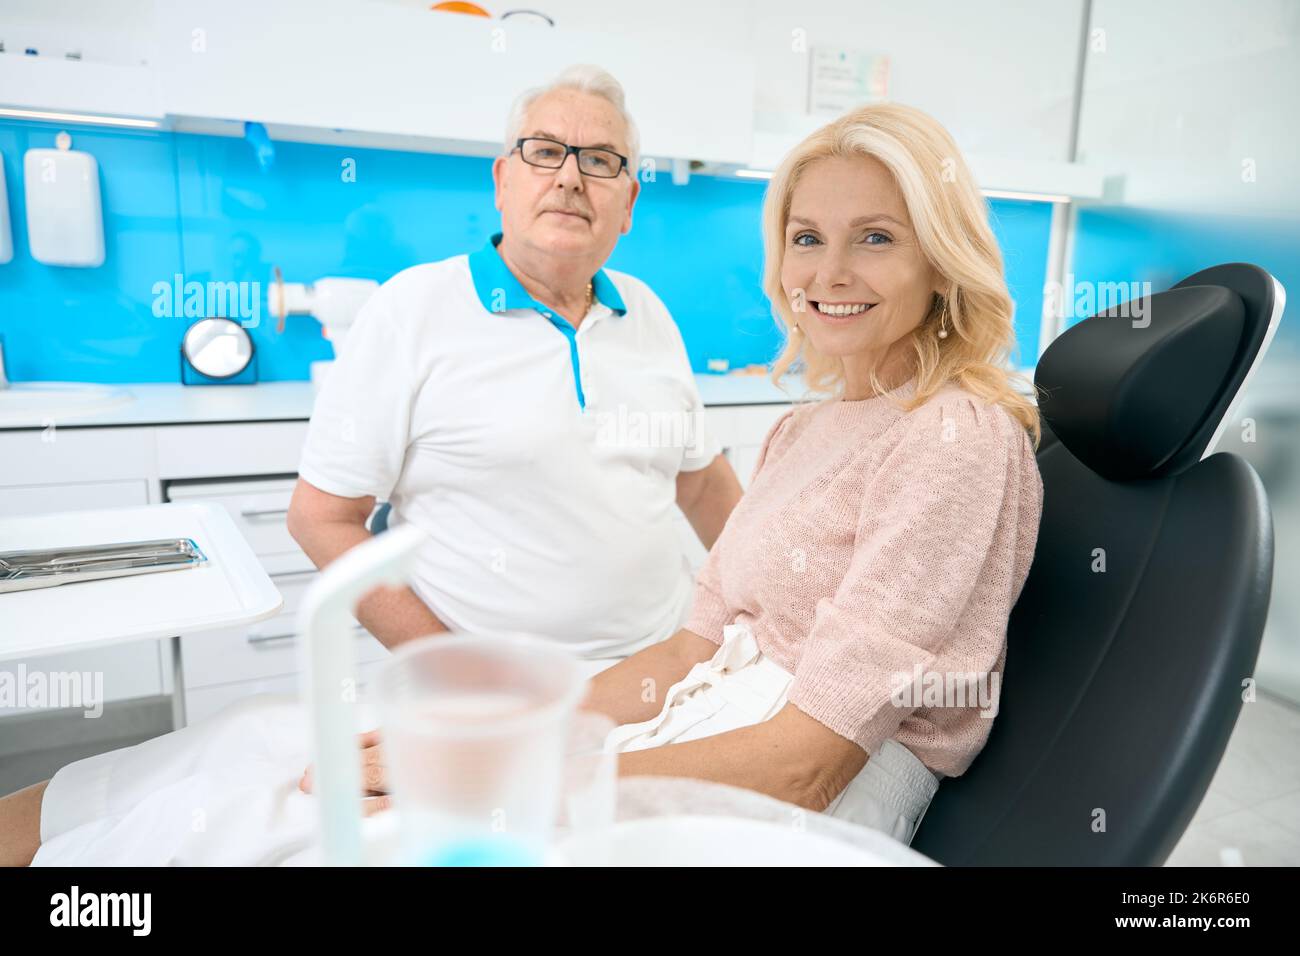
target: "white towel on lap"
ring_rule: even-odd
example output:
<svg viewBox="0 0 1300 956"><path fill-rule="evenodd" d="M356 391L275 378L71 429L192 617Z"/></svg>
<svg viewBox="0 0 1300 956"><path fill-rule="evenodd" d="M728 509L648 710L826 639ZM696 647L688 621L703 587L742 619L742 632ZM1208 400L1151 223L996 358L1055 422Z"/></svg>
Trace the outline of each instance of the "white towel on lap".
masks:
<svg viewBox="0 0 1300 956"><path fill-rule="evenodd" d="M41 811L41 845L32 863L39 866L312 865L320 860L315 796L299 791L298 782L311 760L306 711L294 697L286 695L259 695L236 702L206 720L130 747L101 754L67 765L52 778L43 797ZM364 819L363 835L376 838L390 830L392 813L381 813ZM371 707L359 702L359 731L378 726ZM616 660L583 661L588 677L612 665Z"/></svg>
<svg viewBox="0 0 1300 956"><path fill-rule="evenodd" d="M311 862L316 829L315 798L298 790L298 782L310 759L304 711L293 697L265 695L244 699L206 720L128 748L105 753L66 766L49 782L41 807L41 845L32 865L267 865Z"/></svg>

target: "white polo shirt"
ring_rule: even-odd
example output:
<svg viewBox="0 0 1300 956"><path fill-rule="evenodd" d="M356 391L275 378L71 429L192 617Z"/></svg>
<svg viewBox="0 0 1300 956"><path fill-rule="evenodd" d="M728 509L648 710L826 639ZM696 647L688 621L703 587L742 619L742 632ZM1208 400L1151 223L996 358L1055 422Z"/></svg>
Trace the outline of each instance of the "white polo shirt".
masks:
<svg viewBox="0 0 1300 956"><path fill-rule="evenodd" d="M475 253L406 269L381 286L359 315L317 397L299 472L305 480L326 493L391 501L391 524L415 523L431 538L419 555L412 588L449 628L476 633L523 631L558 640L587 658L619 657L672 634L685 618L694 589L674 521L677 474L706 467L721 451L708 429L680 333L664 305L642 281L604 269L593 276L594 305L578 329L531 298L495 251L499 235Z"/></svg>

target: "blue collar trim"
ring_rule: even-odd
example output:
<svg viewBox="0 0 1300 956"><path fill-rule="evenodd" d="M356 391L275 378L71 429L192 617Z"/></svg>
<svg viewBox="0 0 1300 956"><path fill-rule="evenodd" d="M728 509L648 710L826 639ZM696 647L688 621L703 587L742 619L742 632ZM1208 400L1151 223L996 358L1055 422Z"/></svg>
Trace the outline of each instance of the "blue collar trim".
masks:
<svg viewBox="0 0 1300 956"><path fill-rule="evenodd" d="M493 312L531 308L543 313L552 311L532 298L523 286L507 267L496 248L502 238L502 233L495 233L483 247L468 256L471 277L477 296L486 311ZM592 277L593 297L619 315L626 315L627 309L613 282L602 268Z"/></svg>

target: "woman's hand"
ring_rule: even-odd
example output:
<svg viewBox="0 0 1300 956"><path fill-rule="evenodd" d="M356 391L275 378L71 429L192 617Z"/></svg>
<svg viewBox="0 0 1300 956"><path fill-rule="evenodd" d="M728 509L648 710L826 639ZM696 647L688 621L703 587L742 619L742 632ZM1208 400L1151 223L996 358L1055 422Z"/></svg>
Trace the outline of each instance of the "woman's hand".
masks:
<svg viewBox="0 0 1300 956"><path fill-rule="evenodd" d="M387 809L391 806L385 761L379 737L378 729L361 734L358 738L362 754L362 791L365 798L363 802L363 815L369 816ZM306 793L312 793L312 767L308 765L299 782L299 788Z"/></svg>

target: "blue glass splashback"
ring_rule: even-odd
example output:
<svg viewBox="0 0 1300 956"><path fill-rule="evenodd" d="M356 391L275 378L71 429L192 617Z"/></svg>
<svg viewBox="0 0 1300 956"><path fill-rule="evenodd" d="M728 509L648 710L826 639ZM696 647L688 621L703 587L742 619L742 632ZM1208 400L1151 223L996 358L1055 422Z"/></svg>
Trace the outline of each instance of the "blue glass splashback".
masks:
<svg viewBox="0 0 1300 956"><path fill-rule="evenodd" d="M1300 289L1300 220L1197 215L1135 208L1110 208L1083 209L1078 220L1073 268L1076 283L1124 283L1129 290L1148 282L1152 293L1163 291L1187 276L1208 267L1229 262L1249 262L1268 270L1294 297ZM1300 330L1295 322L1281 322L1268 355L1275 361L1300 356ZM1087 317L1079 314L1068 325Z"/></svg>
<svg viewBox="0 0 1300 956"><path fill-rule="evenodd" d="M330 275L386 279L404 267L477 249L497 227L488 159L277 142L271 166L263 168L251 143L239 138L72 127L73 148L88 151L99 161L105 218L106 262L97 269L57 268L34 262L27 250L21 155L29 148L52 147L60 125L0 120L0 134L14 234L14 260L0 267L0 329L11 379L116 382L178 381L178 342L193 317L159 300L158 288L171 289L179 283L258 283L257 308L229 314L247 324L257 346L261 380L308 379L309 363L333 354L314 318L290 315L282 334L266 313L265 292L277 264L290 282ZM681 327L693 368L704 372L709 359L726 359L732 367L770 361L780 341L759 285L763 256L759 225L764 183L697 177L681 188L664 176L642 186L631 233L622 239L608 265L644 279L666 303ZM1004 251L1009 283L1016 301L1021 364L1036 361L1050 209L1044 204L994 201L992 221Z"/></svg>

